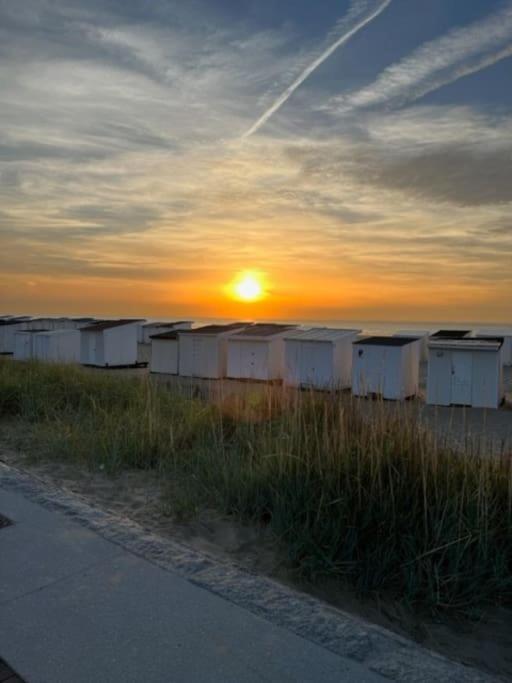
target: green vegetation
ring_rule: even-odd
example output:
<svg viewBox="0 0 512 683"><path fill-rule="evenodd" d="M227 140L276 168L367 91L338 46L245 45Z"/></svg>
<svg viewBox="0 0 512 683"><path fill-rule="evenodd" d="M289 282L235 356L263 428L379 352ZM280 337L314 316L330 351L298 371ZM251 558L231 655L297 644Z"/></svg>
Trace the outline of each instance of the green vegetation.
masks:
<svg viewBox="0 0 512 683"><path fill-rule="evenodd" d="M242 519L270 525L288 553L291 563L312 581L326 575L351 583L362 594L385 592L422 607L468 611L480 605L512 602L512 459L456 455L421 427L412 409L397 405L360 402L346 395L289 394L277 392L206 402L158 386L147 380L129 379L76 368L4 361L0 361L0 416L24 427L23 447L42 457L73 459L114 472L124 468L155 468L178 489L175 513L207 505Z"/></svg>

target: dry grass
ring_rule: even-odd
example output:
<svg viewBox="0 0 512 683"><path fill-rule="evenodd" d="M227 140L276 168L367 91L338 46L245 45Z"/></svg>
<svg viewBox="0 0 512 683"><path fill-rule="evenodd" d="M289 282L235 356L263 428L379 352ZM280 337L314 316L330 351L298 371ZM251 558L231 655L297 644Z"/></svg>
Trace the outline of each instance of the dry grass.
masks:
<svg viewBox="0 0 512 683"><path fill-rule="evenodd" d="M269 525L287 550L292 565L312 580L328 575L352 584L361 595L384 591L411 604L434 609L454 609L467 612L486 604L512 603L512 467L510 458L481 458L478 453L456 455L421 426L413 410L376 402L370 407L348 396L277 392L208 403L157 387L147 380L125 379L74 368L0 361L0 416L9 416L24 426L23 447L43 457L75 459L113 472L124 468L154 468L180 486L179 509L210 505L227 514Z"/></svg>

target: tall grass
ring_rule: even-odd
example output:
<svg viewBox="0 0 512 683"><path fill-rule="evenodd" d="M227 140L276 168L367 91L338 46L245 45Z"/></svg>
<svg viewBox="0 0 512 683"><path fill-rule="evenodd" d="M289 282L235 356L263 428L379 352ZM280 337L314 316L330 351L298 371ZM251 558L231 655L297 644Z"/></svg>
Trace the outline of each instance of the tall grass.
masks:
<svg viewBox="0 0 512 683"><path fill-rule="evenodd" d="M362 594L386 592L423 607L468 611L483 604L512 603L512 459L481 456L474 453L456 454L424 428L412 409L398 405L360 402L348 396L269 392L208 402L194 399L138 379L125 379L75 368L16 363L0 360L0 416L12 416L26 427L27 445L47 456L81 460L93 467L100 465L112 472L125 468L155 468L181 488L192 506L208 505L240 518L268 524L287 550L292 565L313 581L328 575L350 583Z"/></svg>

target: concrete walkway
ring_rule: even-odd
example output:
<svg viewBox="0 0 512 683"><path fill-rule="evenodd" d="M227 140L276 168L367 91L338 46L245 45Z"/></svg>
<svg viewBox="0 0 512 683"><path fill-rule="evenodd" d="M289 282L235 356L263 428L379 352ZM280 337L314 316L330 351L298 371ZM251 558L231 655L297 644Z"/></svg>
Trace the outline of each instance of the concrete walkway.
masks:
<svg viewBox="0 0 512 683"><path fill-rule="evenodd" d="M385 680L488 681L487 677L444 660L382 630L350 621L348 617L266 580L246 576L239 570L224 567L171 542L155 539L132 525L125 526L68 493L48 489L24 474L0 464L0 513L14 522L0 529L0 656L28 683L166 683L187 681L227 683L289 681L372 683ZM302 622L310 614L310 638ZM315 625L321 613L323 623Z"/></svg>

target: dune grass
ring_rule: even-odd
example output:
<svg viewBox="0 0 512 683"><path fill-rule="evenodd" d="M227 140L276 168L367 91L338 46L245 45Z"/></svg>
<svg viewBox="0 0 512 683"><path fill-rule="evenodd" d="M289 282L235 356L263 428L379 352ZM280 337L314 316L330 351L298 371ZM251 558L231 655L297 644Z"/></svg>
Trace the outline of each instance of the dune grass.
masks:
<svg viewBox="0 0 512 683"><path fill-rule="evenodd" d="M343 394L319 396L311 393L272 392L207 402L159 387L149 380L123 378L77 368L0 360L0 415L23 425L23 447L42 457L73 459L113 473L124 468L156 469L179 489L179 505L194 508L208 505L241 519L269 525L287 552L292 566L314 582L328 575L350 584L362 595L382 592L423 608L465 611L490 604L512 604L512 466L510 458L486 458L474 453L456 454L422 427L412 409L377 402L371 406Z"/></svg>

